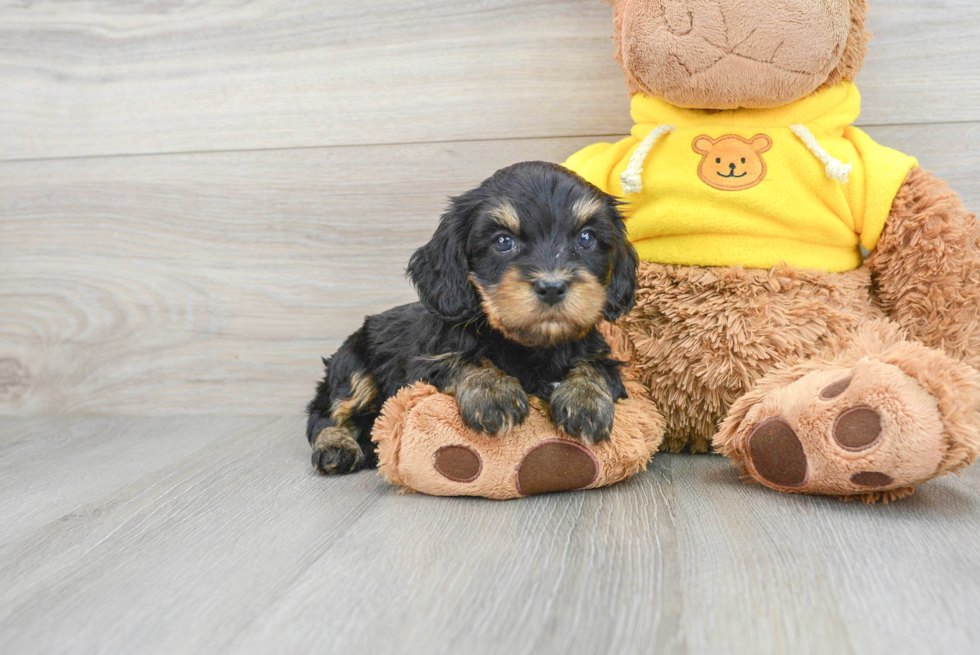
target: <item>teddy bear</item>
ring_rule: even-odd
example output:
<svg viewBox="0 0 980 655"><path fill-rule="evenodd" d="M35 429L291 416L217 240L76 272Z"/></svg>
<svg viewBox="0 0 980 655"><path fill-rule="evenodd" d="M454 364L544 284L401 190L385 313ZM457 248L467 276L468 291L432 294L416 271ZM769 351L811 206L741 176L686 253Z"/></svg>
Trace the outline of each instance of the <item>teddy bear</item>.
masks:
<svg viewBox="0 0 980 655"><path fill-rule="evenodd" d="M853 124L860 114L860 94L854 82L867 50L866 0L608 0L613 7L616 51L631 97L632 135L616 143L597 143L569 156L564 165L604 191L621 198L631 240L641 258L635 309L602 330L630 383L629 416L612 436L612 474L572 483L562 479L572 467L561 456L546 463L550 484L536 490L590 488L623 479L644 468L637 463L657 450L724 453L746 480L783 492L887 502L906 496L920 483L974 463L980 447L980 225L951 190L909 156L878 144ZM405 390L375 428L383 473L393 482L428 493L504 497L527 495L518 482L520 468L539 444L564 439L547 421L547 406L539 402L517 445L507 450L459 427L451 400L424 388ZM464 444L503 473L506 485L469 491L464 477L448 484L436 468L440 444ZM646 414L645 439L637 440L637 406Z"/></svg>
<svg viewBox="0 0 980 655"><path fill-rule="evenodd" d="M672 452L718 450L732 459L747 479L780 491L888 501L907 495L919 483L974 463L980 446L980 227L946 184L918 166L916 159L877 144L853 124L860 112L860 95L854 81L867 51L866 0L613 0L616 50L631 96L632 136L614 144L598 143L572 155L564 165L625 202L630 237L642 258L636 309L605 331L666 420L663 448Z"/></svg>

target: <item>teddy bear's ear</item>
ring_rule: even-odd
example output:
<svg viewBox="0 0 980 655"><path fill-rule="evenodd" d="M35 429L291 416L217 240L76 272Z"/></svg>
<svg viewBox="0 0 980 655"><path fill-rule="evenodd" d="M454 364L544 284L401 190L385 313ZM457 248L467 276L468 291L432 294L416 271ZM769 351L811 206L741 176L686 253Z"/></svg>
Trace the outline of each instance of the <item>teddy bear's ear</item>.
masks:
<svg viewBox="0 0 980 655"><path fill-rule="evenodd" d="M766 152L771 149L773 143L771 138L769 136L762 134L754 136L751 142L751 146L756 153L761 154Z"/></svg>
<svg viewBox="0 0 980 655"><path fill-rule="evenodd" d="M710 153L715 141L706 136L699 136L694 141L692 145L695 152L702 155L706 155Z"/></svg>
<svg viewBox="0 0 980 655"><path fill-rule="evenodd" d="M830 75L821 88L829 88L844 80L853 82L857 74L861 69L867 52L871 34L865 30L865 25L868 6L868 0L849 0L851 19L849 34L841 61Z"/></svg>

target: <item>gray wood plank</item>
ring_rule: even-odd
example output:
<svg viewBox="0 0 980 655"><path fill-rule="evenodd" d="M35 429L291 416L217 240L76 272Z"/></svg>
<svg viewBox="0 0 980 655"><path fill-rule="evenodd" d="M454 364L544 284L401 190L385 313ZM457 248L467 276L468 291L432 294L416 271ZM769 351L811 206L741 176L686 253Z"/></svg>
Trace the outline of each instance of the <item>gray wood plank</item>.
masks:
<svg viewBox="0 0 980 655"><path fill-rule="evenodd" d="M55 520L72 520L74 511L110 489L140 479L207 446L223 432L261 428L277 419L227 418L218 420L208 417L171 419L166 425L165 441L161 443L154 435L144 434L147 424L139 418L121 417L109 421L97 418L32 417L3 419L0 426L0 523L3 527L3 542L24 531Z"/></svg>
<svg viewBox="0 0 980 655"><path fill-rule="evenodd" d="M731 642L771 635L757 653L972 653L980 647L980 627L971 617L980 599L980 566L976 536L980 510L980 468L969 468L962 479L950 477L925 484L912 498L885 506L869 506L824 498L785 496L757 487L738 485L734 470L719 456L709 467L694 455L673 460L675 493L689 501L677 509L678 537L690 557L681 564L682 589L699 598L697 615L686 614L684 626L692 653L739 652Z"/></svg>
<svg viewBox="0 0 980 655"><path fill-rule="evenodd" d="M509 502L401 496L369 472L334 480L316 476L309 467L300 418L243 420L197 417L204 446L123 481L107 477L101 494L92 494L66 514L20 532L0 545L0 637L5 653L67 652L350 653L838 653L974 653L980 641L975 609L980 599L980 468L925 484L914 497L888 506L869 507L826 499L788 496L741 484L725 459L713 456L656 456L649 471L631 482L601 491L545 496ZM190 430L178 419L141 419L142 431L120 419L85 419L79 432L126 432L107 459L125 461L144 438L165 445L173 429ZM62 439L49 423L39 422L34 439ZM26 506L53 493L45 486L35 497L18 499ZM11 452L8 465L16 468L28 454ZM37 474L39 479L59 477L59 468Z"/></svg>
<svg viewBox="0 0 980 655"><path fill-rule="evenodd" d="M402 273L411 251L429 237L449 195L464 191L500 166L526 159L560 160L595 139L577 138L363 147L0 163L0 413L6 414L284 414L302 409L320 372L319 356L331 353L366 315L415 298ZM871 128L875 139L919 156L923 165L943 175L974 209L980 207L980 179L976 174L980 124Z"/></svg>
<svg viewBox="0 0 980 655"><path fill-rule="evenodd" d="M241 629L279 587L288 586L390 489L371 473L341 480L322 479L310 468L302 420L230 419L198 417L198 436L206 446L184 456L163 459L158 466L122 483L107 477L102 492L77 505L66 505L66 515L4 541L0 549L0 639L5 653L107 652L210 652ZM143 432L132 439L148 439L167 449L178 419L143 420ZM120 419L102 419L86 427L109 432L119 425ZM130 450L142 447L133 443L119 446L115 461L131 457Z"/></svg>
<svg viewBox="0 0 980 655"><path fill-rule="evenodd" d="M323 621L322 646L331 652L524 653L814 653L973 652L980 643L980 633L971 617L980 595L980 565L975 560L980 476L972 469L966 481L952 479L931 483L909 504L871 508L830 499L788 498L763 489L744 487L724 459L710 456L657 456L650 471L629 484L592 495L578 494L560 499L556 505L508 521L494 517L463 523L425 521L399 511L347 534L338 559L325 557L267 614L250 624L232 644L276 653L302 650L305 637L290 630L291 625ZM373 581L367 591L356 566L367 559L384 571L385 580ZM322 588L341 571L338 586L350 592L331 594ZM364 621L343 623L352 608ZM392 535L410 534L403 544Z"/></svg>
<svg viewBox="0 0 980 655"><path fill-rule="evenodd" d="M461 3L442 0L256 1L209 3L65 3L49 2L5 3L0 14L0 160L128 153L174 152L610 134L628 131L627 99L621 73L613 60L611 10L596 0L485 0ZM877 36L860 83L866 98L865 125L980 120L980 44L975 27L980 19L980 6L972 0L874 0L869 25Z"/></svg>

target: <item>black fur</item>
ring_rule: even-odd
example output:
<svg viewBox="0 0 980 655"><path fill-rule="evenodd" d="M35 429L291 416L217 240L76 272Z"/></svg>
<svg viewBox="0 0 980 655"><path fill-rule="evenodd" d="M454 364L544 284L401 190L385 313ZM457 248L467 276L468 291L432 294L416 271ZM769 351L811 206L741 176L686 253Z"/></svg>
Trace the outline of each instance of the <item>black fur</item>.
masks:
<svg viewBox="0 0 980 655"><path fill-rule="evenodd" d="M487 288L498 284L507 271L525 276L557 270L587 272L605 287L606 301L601 315L612 321L633 307L637 259L615 199L558 165L529 161L500 170L479 187L452 200L430 242L413 253L407 271L419 293L420 301L367 317L362 327L349 337L334 356L324 362L327 371L308 407L307 437L314 449L314 466L323 473L345 472L377 464L369 433L382 404L400 389L421 380L457 397L465 421L473 428L495 433L524 420L528 411L527 394L559 402L553 419L570 434L592 441L607 439L612 423L614 401L627 397L619 373L620 362L609 358L609 347L594 325L576 340L534 347L512 341L490 324L473 281ZM372 379L377 393L336 424L334 409L352 396L355 376ZM502 199L508 201L520 217L520 234L511 234L489 215ZM588 198L601 209L586 224L579 224L571 207ZM338 433L324 429L342 427L352 436L361 452L337 443ZM493 245L502 233L518 244L513 251L502 255ZM585 230L594 234L595 246L586 250L578 246Z"/></svg>

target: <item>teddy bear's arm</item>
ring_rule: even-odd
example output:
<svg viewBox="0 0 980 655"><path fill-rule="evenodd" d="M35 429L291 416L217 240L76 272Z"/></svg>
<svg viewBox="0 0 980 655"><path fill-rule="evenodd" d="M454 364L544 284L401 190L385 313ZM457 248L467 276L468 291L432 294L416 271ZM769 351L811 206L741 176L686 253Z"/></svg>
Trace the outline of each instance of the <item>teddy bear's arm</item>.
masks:
<svg viewBox="0 0 980 655"><path fill-rule="evenodd" d="M966 210L960 199L944 181L917 167L910 171L895 200L876 249L869 261L875 290L885 312L917 339L927 345L937 348L980 368L980 228L975 215Z"/></svg>

